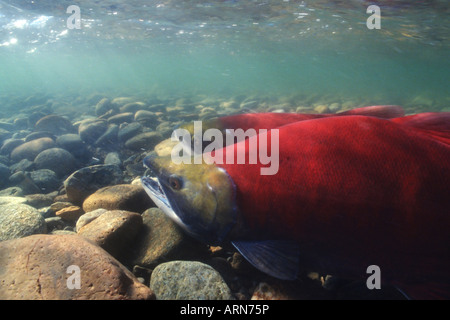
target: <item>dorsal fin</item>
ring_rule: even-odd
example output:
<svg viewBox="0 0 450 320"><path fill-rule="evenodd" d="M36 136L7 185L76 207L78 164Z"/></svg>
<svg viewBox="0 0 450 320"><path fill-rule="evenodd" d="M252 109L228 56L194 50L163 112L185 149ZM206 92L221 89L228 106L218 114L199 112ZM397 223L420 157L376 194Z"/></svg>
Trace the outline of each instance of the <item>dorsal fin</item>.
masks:
<svg viewBox="0 0 450 320"><path fill-rule="evenodd" d="M354 115L371 116L379 118L388 119L400 117L404 116L404 111L402 107L397 105L379 105L375 106L370 106L358 108L338 113L338 115Z"/></svg>
<svg viewBox="0 0 450 320"><path fill-rule="evenodd" d="M390 121L407 126L412 127L426 134L427 135L448 145L450 145L450 112L430 112L426 113L422 113L393 119Z"/></svg>

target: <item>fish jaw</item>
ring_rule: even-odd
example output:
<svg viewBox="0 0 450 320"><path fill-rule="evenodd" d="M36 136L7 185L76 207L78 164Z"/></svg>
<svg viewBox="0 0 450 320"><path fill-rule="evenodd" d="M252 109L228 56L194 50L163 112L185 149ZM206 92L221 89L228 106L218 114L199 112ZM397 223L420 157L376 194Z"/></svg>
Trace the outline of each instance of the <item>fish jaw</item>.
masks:
<svg viewBox="0 0 450 320"><path fill-rule="evenodd" d="M222 244L236 224L237 214L235 203L235 186L225 170L214 165L202 164L176 164L172 162L170 157L159 157L155 154L151 154L144 159L144 164L151 173L141 178L144 189L157 206L171 219L192 236L203 242L213 245L218 245ZM181 182L175 189L171 184L171 180L175 177Z"/></svg>
<svg viewBox="0 0 450 320"><path fill-rule="evenodd" d="M171 219L181 227L187 231L186 226L176 214L171 205L165 194L159 181L156 177L145 176L141 178L141 181L144 189L149 196L156 205L159 208Z"/></svg>

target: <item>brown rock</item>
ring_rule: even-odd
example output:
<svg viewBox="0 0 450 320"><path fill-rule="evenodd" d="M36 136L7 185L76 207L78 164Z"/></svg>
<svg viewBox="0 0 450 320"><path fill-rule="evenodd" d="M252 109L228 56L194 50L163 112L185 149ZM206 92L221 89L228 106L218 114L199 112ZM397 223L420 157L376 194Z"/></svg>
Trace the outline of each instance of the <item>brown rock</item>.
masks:
<svg viewBox="0 0 450 320"><path fill-rule="evenodd" d="M133 260L133 264L149 268L153 268L162 262L166 262L172 260L187 260L194 259L202 254L205 255L208 249L187 235L158 208L150 208L142 214L144 226L141 231L133 246L135 256Z"/></svg>
<svg viewBox="0 0 450 320"><path fill-rule="evenodd" d="M74 205L70 202L66 201L55 201L55 202L51 204L49 209L51 213L55 214L56 212L60 210Z"/></svg>
<svg viewBox="0 0 450 320"><path fill-rule="evenodd" d="M314 109L316 112L321 114L324 113L328 113L331 111L329 110L327 105L317 105Z"/></svg>
<svg viewBox="0 0 450 320"><path fill-rule="evenodd" d="M46 131L58 135L66 133L70 133L74 131L73 124L66 118L58 115L49 115L45 116L36 122L35 127L35 131Z"/></svg>
<svg viewBox="0 0 450 320"><path fill-rule="evenodd" d="M233 255L230 263L235 272L242 274L250 274L255 273L255 269L254 268L240 253L236 252Z"/></svg>
<svg viewBox="0 0 450 320"><path fill-rule="evenodd" d="M324 289L320 281L311 279L306 277L302 277L297 281L284 281L269 277L268 277L258 284L252 293L251 300L326 300L335 299L334 294L331 290Z"/></svg>
<svg viewBox="0 0 450 320"><path fill-rule="evenodd" d="M261 281L255 289L251 298L251 300L286 300L291 299L288 294L284 291L282 286L270 284Z"/></svg>
<svg viewBox="0 0 450 320"><path fill-rule="evenodd" d="M84 214L77 220L76 225L76 231L78 232L82 227L91 222L95 219L99 217L101 215L106 212L108 212L108 210L100 208L93 211L88 212Z"/></svg>
<svg viewBox="0 0 450 320"><path fill-rule="evenodd" d="M85 199L99 189L111 185L115 185L122 182L122 170L116 165L94 165L77 170L64 181L64 185L68 200L77 205L81 205Z"/></svg>
<svg viewBox="0 0 450 320"><path fill-rule="evenodd" d="M47 149L55 147L55 142L51 138L46 137L34 140L25 143L15 148L11 153L11 160L16 162L22 159L27 159L33 161L38 154L43 151Z"/></svg>
<svg viewBox="0 0 450 320"><path fill-rule="evenodd" d="M144 190L142 186L138 185L124 184L104 187L98 190L85 199L83 203L83 211L88 212L100 208L111 210L126 210L141 213L147 209L155 206Z"/></svg>
<svg viewBox="0 0 450 320"><path fill-rule="evenodd" d="M61 219L72 222L76 222L84 213L84 212L80 207L76 206L68 206L70 207L66 207L59 210L55 213L56 216L61 217Z"/></svg>
<svg viewBox="0 0 450 320"><path fill-rule="evenodd" d="M35 235L24 238L0 242L0 300L10 299L33 300L78 300L155 299L154 294L149 288L138 282L134 275L129 271L118 261L101 248L80 236L76 235ZM79 289L74 288L76 272L70 269L71 265L79 268Z"/></svg>
<svg viewBox="0 0 450 320"><path fill-rule="evenodd" d="M142 219L141 215L136 213L122 210L114 210L103 213L99 216L79 229L77 233L82 236L94 242L100 246L113 256L117 258L120 257L132 242L142 225Z"/></svg>

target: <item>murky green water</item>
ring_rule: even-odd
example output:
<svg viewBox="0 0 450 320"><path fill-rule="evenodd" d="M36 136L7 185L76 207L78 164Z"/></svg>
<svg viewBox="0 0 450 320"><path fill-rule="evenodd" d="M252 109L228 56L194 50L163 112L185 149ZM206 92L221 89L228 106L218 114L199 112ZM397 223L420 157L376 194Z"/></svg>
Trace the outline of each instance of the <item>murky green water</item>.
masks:
<svg viewBox="0 0 450 320"><path fill-rule="evenodd" d="M268 97L293 101L298 105L322 102L354 102L358 104L401 104L408 107L436 110L448 109L449 101L448 85L449 81L448 5L447 1L426 1L419 4L409 1L380 1L381 17L381 29L369 30L366 25L368 2L362 1L278 1L128 1L76 2L80 8L81 29L67 30L67 20L71 15L65 11L72 3L68 1L51 1L0 1L0 97L4 105L14 96L28 96L33 94L86 95L99 92L111 95L155 95L170 96L201 95L227 97L239 95Z"/></svg>

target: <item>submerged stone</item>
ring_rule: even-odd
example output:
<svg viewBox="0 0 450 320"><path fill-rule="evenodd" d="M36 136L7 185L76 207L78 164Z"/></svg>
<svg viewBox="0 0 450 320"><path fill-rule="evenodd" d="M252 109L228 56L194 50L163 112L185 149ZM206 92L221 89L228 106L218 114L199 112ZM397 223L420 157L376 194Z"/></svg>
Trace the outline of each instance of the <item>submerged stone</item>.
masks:
<svg viewBox="0 0 450 320"><path fill-rule="evenodd" d="M161 209L157 208L151 208L142 213L143 226L138 236L135 241L132 249L134 258L132 264L148 268L153 268L159 264L170 260L193 259L206 254L206 247L184 233L171 219L167 217Z"/></svg>
<svg viewBox="0 0 450 320"><path fill-rule="evenodd" d="M104 249L114 257L119 258L125 253L127 253L142 225L142 218L140 214L133 212L122 210L111 210L103 213L77 230L78 234L94 242Z"/></svg>
<svg viewBox="0 0 450 320"><path fill-rule="evenodd" d="M155 113L150 111L144 110L140 110L136 112L134 116L134 120L142 124L147 127L155 127L158 123L158 118Z"/></svg>
<svg viewBox="0 0 450 320"><path fill-rule="evenodd" d="M12 187L11 187L0 190L0 198L6 196L17 197L21 197L24 195L23 191L20 187L16 186Z"/></svg>
<svg viewBox="0 0 450 320"><path fill-rule="evenodd" d="M120 107L120 111L123 112L128 112L135 113L139 111L140 110L145 109L146 105L144 102L130 102Z"/></svg>
<svg viewBox="0 0 450 320"><path fill-rule="evenodd" d="M82 227L91 222L97 218L101 215L106 212L108 212L108 210L101 208L86 213L81 216L77 221L76 223L76 227L75 229L77 233Z"/></svg>
<svg viewBox="0 0 450 320"><path fill-rule="evenodd" d="M0 205L0 241L9 240L28 236L33 234L46 233L47 231L45 221L44 219L37 209L25 204L18 203L10 204Z"/></svg>
<svg viewBox="0 0 450 320"><path fill-rule="evenodd" d="M55 214L56 216L66 221L72 222L76 222L84 213L84 211L78 206L69 206L58 210Z"/></svg>
<svg viewBox="0 0 450 320"><path fill-rule="evenodd" d="M94 165L77 170L64 181L64 187L65 187L68 199L74 204L81 205L86 198L97 190L104 187L121 183L123 179L123 174L119 167L115 165Z"/></svg>
<svg viewBox="0 0 450 320"><path fill-rule="evenodd" d="M20 196L0 196L0 206L7 205L21 204L25 204L27 201L28 200L24 197Z"/></svg>
<svg viewBox="0 0 450 320"><path fill-rule="evenodd" d="M254 100L250 101L246 101L241 103L240 106L241 109L253 109L257 107L259 103L258 101Z"/></svg>
<svg viewBox="0 0 450 320"><path fill-rule="evenodd" d="M73 126L70 120L62 116L53 114L45 116L37 121L35 125L35 131L46 131L56 135L59 135L73 132L74 130Z"/></svg>
<svg viewBox="0 0 450 320"><path fill-rule="evenodd" d="M26 238L0 242L0 257L2 262L0 266L0 300L15 300L19 299L30 300L119 300L154 299L154 294L148 287L140 283L133 274L107 252L98 246L78 235L35 235Z"/></svg>
<svg viewBox="0 0 450 320"><path fill-rule="evenodd" d="M107 129L107 122L103 120L97 119L88 119L81 122L78 129L78 133L81 139L86 142L91 144L95 142L98 138L104 134Z"/></svg>
<svg viewBox="0 0 450 320"><path fill-rule="evenodd" d="M37 209L50 206L52 204L54 196L55 195L49 194L34 194L26 195L25 197L27 200L27 204Z"/></svg>
<svg viewBox="0 0 450 320"><path fill-rule="evenodd" d="M156 132L145 132L133 137L126 141L125 146L126 148L137 151L144 150L152 150L155 146L157 144L163 139L162 135Z"/></svg>
<svg viewBox="0 0 450 320"><path fill-rule="evenodd" d="M117 111L117 107L111 103L111 102L108 98L104 98L100 100L95 107L95 112L97 116L100 116L112 109L112 110Z"/></svg>
<svg viewBox="0 0 450 320"><path fill-rule="evenodd" d="M107 130L95 141L94 145L97 146L101 146L116 145L117 143L119 127L115 124L111 124L113 125L109 125Z"/></svg>
<svg viewBox="0 0 450 320"><path fill-rule="evenodd" d="M0 163L0 187L2 187L7 184L9 178L11 174L9 167L5 165Z"/></svg>
<svg viewBox="0 0 450 320"><path fill-rule="evenodd" d="M120 157L119 153L115 152L111 152L107 154L104 160L104 164L107 165L115 165L120 166L122 163L120 159Z"/></svg>
<svg viewBox="0 0 450 320"><path fill-rule="evenodd" d="M134 114L130 112L124 112L126 113L122 113L114 115L107 119L108 123L119 124L124 123L128 123L132 122L134 118Z"/></svg>
<svg viewBox="0 0 450 320"><path fill-rule="evenodd" d="M46 131L36 131L38 132L33 132L29 134L25 137L24 141L27 142L41 138L46 137L50 138L53 140L55 139L55 135L53 133Z"/></svg>
<svg viewBox="0 0 450 320"><path fill-rule="evenodd" d="M51 138L45 137L39 139L33 140L22 144L13 149L11 153L11 160L16 161L16 162L23 159L27 159L33 161L38 154L43 151L47 149L55 147L55 142Z"/></svg>
<svg viewBox="0 0 450 320"><path fill-rule="evenodd" d="M68 151L76 157L82 157L86 155L87 151L86 145L84 141L82 141L82 140L78 134L66 134L59 136L56 140L56 144L60 147Z"/></svg>
<svg viewBox="0 0 450 320"><path fill-rule="evenodd" d="M150 288L154 291L157 299L164 300L231 300L233 297L229 288L219 273L210 266L200 262L192 261L171 261L157 266L152 273L150 284Z"/></svg>
<svg viewBox="0 0 450 320"><path fill-rule="evenodd" d="M112 100L111 103L112 104L119 108L125 105L134 101L134 98L130 97L117 97Z"/></svg>
<svg viewBox="0 0 450 320"><path fill-rule="evenodd" d="M22 139L14 139L10 138L12 139L6 139L3 143L2 147L0 149L0 154L5 155L9 155L15 148L24 143L24 140Z"/></svg>
<svg viewBox="0 0 450 320"><path fill-rule="evenodd" d="M124 142L136 135L142 131L142 126L141 124L137 122L132 122L134 123L127 124L123 126L120 126L118 134L119 141Z"/></svg>
<svg viewBox="0 0 450 320"><path fill-rule="evenodd" d="M120 184L122 185L107 186L96 191L84 200L83 205L83 211L88 212L100 208L111 210L124 210L141 213L150 207L154 207L153 203L146 193L142 186L127 184Z"/></svg>
<svg viewBox="0 0 450 320"><path fill-rule="evenodd" d="M66 150L61 148L52 148L45 150L38 154L34 161L35 164L38 169L49 169L55 172L59 176L61 177L72 172L76 167L76 161L72 154Z"/></svg>
<svg viewBox="0 0 450 320"><path fill-rule="evenodd" d="M30 177L31 179L40 190L40 191L48 193L49 192L57 190L60 186L60 181L54 171L49 169L41 169L30 172ZM32 192L35 193L37 192Z"/></svg>
<svg viewBox="0 0 450 320"><path fill-rule="evenodd" d="M17 186L21 188L23 194L32 194L41 193L42 191L35 183L31 178L31 174L29 173L25 173L21 171L18 171L10 176L9 179L10 183Z"/></svg>

